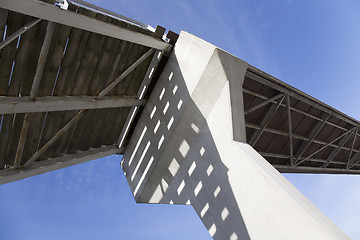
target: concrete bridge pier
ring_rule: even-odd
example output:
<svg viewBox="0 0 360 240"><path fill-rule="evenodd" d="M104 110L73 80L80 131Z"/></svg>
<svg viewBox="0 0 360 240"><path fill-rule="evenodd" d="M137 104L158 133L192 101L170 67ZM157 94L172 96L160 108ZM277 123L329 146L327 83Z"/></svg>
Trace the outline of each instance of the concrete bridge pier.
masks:
<svg viewBox="0 0 360 240"><path fill-rule="evenodd" d="M347 239L349 238L338 228L258 153L246 143L245 125L242 94L242 85L247 67L247 63L186 32L182 32L163 72L144 110L125 153L122 165L130 187L137 202L142 203L184 204L192 205L213 238L218 240L231 239Z"/></svg>

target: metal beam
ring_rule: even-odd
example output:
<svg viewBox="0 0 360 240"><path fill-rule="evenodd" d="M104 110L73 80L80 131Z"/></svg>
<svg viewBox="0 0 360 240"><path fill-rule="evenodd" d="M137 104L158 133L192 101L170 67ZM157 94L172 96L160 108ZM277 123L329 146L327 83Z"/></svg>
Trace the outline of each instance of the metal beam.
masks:
<svg viewBox="0 0 360 240"><path fill-rule="evenodd" d="M85 114L87 110L80 110L77 115L73 118L62 128L43 146L36 152L33 155L29 160L27 160L23 166L25 168L29 167L29 166L43 154L44 154L49 147L53 144L68 130Z"/></svg>
<svg viewBox="0 0 360 240"><path fill-rule="evenodd" d="M34 154L30 159L26 161L23 167L27 168L30 165L36 160L43 154L44 154L49 147L53 144L67 131L79 120L81 119L88 110L86 109L82 109L84 110L79 111L77 115L73 118L62 128L42 147L36 152ZM106 94L119 84L126 76L130 73L148 56L154 51L156 50L152 49L148 51L142 56L137 60L127 69L117 78L97 96L93 100L98 100L102 98Z"/></svg>
<svg viewBox="0 0 360 240"><path fill-rule="evenodd" d="M284 95L276 105L272 105L268 110L260 124L260 128L262 129L256 131L251 138L249 142L249 145L254 146L257 141L261 135L264 131L266 127L269 123L271 119L276 112L283 100L284 100L285 96Z"/></svg>
<svg viewBox="0 0 360 240"><path fill-rule="evenodd" d="M287 160L289 159L289 155L283 154L271 153L263 152L259 152L259 154L263 156L265 158L269 157L274 158L282 159ZM326 160L324 159L313 158L309 158L306 160L313 162L313 163L317 163L322 164L326 162ZM345 169L346 163L345 161L333 161L331 162L338 165L342 165L345 167L341 167L341 169ZM305 166L290 166L286 164L284 164L284 166L295 167L293 168L300 167L307 167ZM300 160L306 159L303 157ZM356 164L356 166L360 166L359 164ZM321 167L316 167L319 168Z"/></svg>
<svg viewBox="0 0 360 240"><path fill-rule="evenodd" d="M115 154L123 154L125 149L126 148L119 148L113 145L109 146L103 146L99 148L92 149L85 151L50 159L42 161L35 162L30 165L25 169L8 169L0 171L0 185L11 182L30 177L55 170L82 163L100 158Z"/></svg>
<svg viewBox="0 0 360 240"><path fill-rule="evenodd" d="M82 29L88 31L115 38L158 49L166 51L171 51L171 45L156 38L137 32L122 28L112 24L104 22L94 18L79 14L75 12L62 10L56 6L37 0L0 0L0 7L6 9L28 15L76 28Z"/></svg>
<svg viewBox="0 0 360 240"><path fill-rule="evenodd" d="M37 67L33 81L29 99L30 101L34 101L36 97L39 87L47 57L51 41L54 31L55 27L55 23L51 22L48 22L47 28L42 48L41 49L38 61ZM26 113L24 119L22 127L16 153L14 163L14 168L18 168L20 165L29 128L31 119L30 113Z"/></svg>
<svg viewBox="0 0 360 240"><path fill-rule="evenodd" d="M4 97L0 96L0 114L30 113L41 112L68 111L74 110L91 109L114 108L126 107L139 106L144 106L147 101L143 99L141 100L134 97L126 96L106 96L101 99L95 100L93 96L63 96L59 97L57 96L37 97L35 101L29 100L29 97Z"/></svg>
<svg viewBox="0 0 360 240"><path fill-rule="evenodd" d="M24 26L0 43L0 50L6 46L15 39L19 37L20 35L24 33L28 30L34 26L39 22L42 20L40 19L35 19L33 20Z"/></svg>
<svg viewBox="0 0 360 240"><path fill-rule="evenodd" d="M293 142L292 125L292 121L290 105L290 99L289 95L286 96L287 107L288 125L288 129L289 143L290 159L290 163L292 167L294 165L293 152Z"/></svg>
<svg viewBox="0 0 360 240"><path fill-rule="evenodd" d="M150 49L137 60L127 69L117 78L111 83L102 91L99 94L96 98L97 99L99 99L106 95L109 92L118 84L131 72L139 65L149 56L156 50L154 49Z"/></svg>
<svg viewBox="0 0 360 240"><path fill-rule="evenodd" d="M332 151L328 157L326 162L321 166L324 168L326 168L330 163L336 155L345 144L351 136L355 129L353 129L343 136L339 143L339 147L332 150Z"/></svg>
<svg viewBox="0 0 360 240"><path fill-rule="evenodd" d="M355 170L339 169L327 168L307 167L298 167L300 166L295 167L279 165L273 165L279 172L284 173L302 173L321 174L360 174L360 170Z"/></svg>
<svg viewBox="0 0 360 240"><path fill-rule="evenodd" d="M275 101L284 95L285 94L280 93L282 94L279 94L259 104L246 111L245 110L245 115L246 115L266 105L274 101Z"/></svg>
<svg viewBox="0 0 360 240"><path fill-rule="evenodd" d="M159 50L157 50L154 55L152 60L148 68L141 85L137 94L137 98L142 99L144 99L143 98L148 87L151 81L161 59L163 54L163 52ZM128 115L117 142L118 147L122 147L129 130L129 128L139 108L137 107L132 107Z"/></svg>
<svg viewBox="0 0 360 240"><path fill-rule="evenodd" d="M307 160L318 153L338 140L342 138L346 135L355 130L353 129L350 130L344 133L329 143L319 149L313 153L306 157L302 160L295 163L295 165L298 165ZM340 146L336 146L337 148ZM325 165L321 166L324 167L324 166Z"/></svg>
<svg viewBox="0 0 360 240"><path fill-rule="evenodd" d="M322 116L322 121L317 122L317 123L312 130L309 135L307 143L306 141L301 144L296 153L294 159L295 157L295 165L297 165L299 160L299 159L306 150L310 145L322 128L325 124L329 118L330 115L326 113L323 113Z"/></svg>

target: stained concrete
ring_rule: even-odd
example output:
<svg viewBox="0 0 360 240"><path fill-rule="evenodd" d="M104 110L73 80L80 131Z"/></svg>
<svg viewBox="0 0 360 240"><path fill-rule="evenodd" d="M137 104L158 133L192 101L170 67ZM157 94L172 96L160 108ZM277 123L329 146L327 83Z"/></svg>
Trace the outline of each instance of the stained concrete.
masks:
<svg viewBox="0 0 360 240"><path fill-rule="evenodd" d="M137 202L142 203L186 204L192 205L213 238L220 239L349 239L337 227L246 142L241 86L247 69L247 63L186 32L182 32L171 56L144 110L126 151L122 165L130 187Z"/></svg>

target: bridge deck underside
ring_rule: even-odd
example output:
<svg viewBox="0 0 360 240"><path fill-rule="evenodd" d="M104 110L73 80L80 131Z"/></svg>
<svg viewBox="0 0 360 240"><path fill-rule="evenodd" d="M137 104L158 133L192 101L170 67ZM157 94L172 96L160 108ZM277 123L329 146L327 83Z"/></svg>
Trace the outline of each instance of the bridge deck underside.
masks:
<svg viewBox="0 0 360 240"><path fill-rule="evenodd" d="M247 72L243 87L247 142L251 145L274 166L282 172L327 173L339 173L360 174L360 143L359 122L334 109L302 92L255 68L250 66Z"/></svg>
<svg viewBox="0 0 360 240"><path fill-rule="evenodd" d="M95 148L101 150L106 146L113 146L117 143L126 122L133 111L133 107L145 105L145 101L137 101L142 82L152 63L153 53L149 55L106 95L108 101L116 102L116 107L98 107L93 101L108 85L142 56L149 51L149 47L54 22L48 50L43 67L39 59L49 31L49 21L45 20L38 21L35 17L0 8L0 60L0 171L7 167L12 168L22 166L31 160L47 144L51 144L35 159L37 163L85 151L93 152ZM339 173L360 174L360 143L359 122L296 89L249 65L243 87L247 141L273 165L282 172ZM80 6L70 5L68 11L107 23L117 27L146 35L159 40L159 36L144 28ZM52 143L52 139L84 108L75 108L74 103L87 104L87 109L83 115ZM32 22L37 22L5 46L1 46L7 39ZM40 104L31 109L20 109L23 103L30 104L29 99ZM37 72L42 66L43 70L40 75L38 87L34 86ZM159 67L155 72L154 82L161 71ZM136 127L136 117L129 129ZM85 103L79 96L92 100ZM48 103L47 107L41 107L42 101ZM167 61L163 58L161 66ZM65 107L59 110L59 104ZM129 134L126 139L131 139Z"/></svg>
<svg viewBox="0 0 360 240"><path fill-rule="evenodd" d="M100 150L105 146L114 146L117 142L132 106L143 106L147 100L139 101L137 95L154 54L150 54L104 97L108 107L97 107L104 102L94 98L137 60L149 51L149 47L69 26L53 23L54 28L51 34L48 51L45 57L46 61L39 61L49 31L49 21L41 20L8 44L0 49L0 158L0 170L8 167L12 168L16 165L21 167L30 159L60 131L62 135L35 160L38 162L84 151ZM0 42L7 39L28 24L38 19L34 17L0 8ZM146 29L94 11L74 5L70 5L67 11L72 12L131 31L154 37L154 33ZM73 106L78 103L86 109L82 117L62 133L62 128L73 119L84 108ZM41 62L45 62L38 87L33 85L36 73L41 67ZM36 103L40 104L31 109L20 109L21 103L31 104L29 99ZM61 106L64 110L53 110L51 106ZM115 103L118 107L111 106L110 102ZM30 96L35 89L36 95ZM46 106L41 105L43 100Z"/></svg>

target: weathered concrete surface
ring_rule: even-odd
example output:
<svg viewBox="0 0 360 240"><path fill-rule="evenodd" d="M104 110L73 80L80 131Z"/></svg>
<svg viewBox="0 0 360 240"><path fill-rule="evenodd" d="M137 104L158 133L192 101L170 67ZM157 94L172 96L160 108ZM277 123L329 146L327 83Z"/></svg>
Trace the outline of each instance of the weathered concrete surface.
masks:
<svg viewBox="0 0 360 240"><path fill-rule="evenodd" d="M137 202L150 203L191 204L214 239L348 239L342 232L275 169L251 147L246 143L241 84L245 75L247 63L190 34L182 32L174 50L145 108L125 154L122 165L131 189Z"/></svg>

